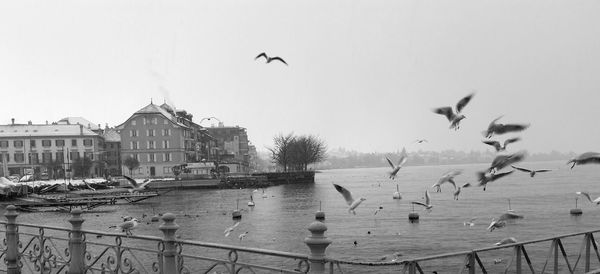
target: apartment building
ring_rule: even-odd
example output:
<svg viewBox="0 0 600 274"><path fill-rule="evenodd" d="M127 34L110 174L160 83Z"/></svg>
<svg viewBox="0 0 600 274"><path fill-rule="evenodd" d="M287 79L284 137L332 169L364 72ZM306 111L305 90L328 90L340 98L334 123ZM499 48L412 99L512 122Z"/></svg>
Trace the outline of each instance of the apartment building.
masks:
<svg viewBox="0 0 600 274"><path fill-rule="evenodd" d="M215 141L214 149L216 150L218 160L221 171L235 173L247 173L251 171L250 164L250 148L247 133L245 128L237 126L233 127L229 126L224 126L223 122L219 122L218 126L214 126L206 128L209 135L213 137Z"/></svg>

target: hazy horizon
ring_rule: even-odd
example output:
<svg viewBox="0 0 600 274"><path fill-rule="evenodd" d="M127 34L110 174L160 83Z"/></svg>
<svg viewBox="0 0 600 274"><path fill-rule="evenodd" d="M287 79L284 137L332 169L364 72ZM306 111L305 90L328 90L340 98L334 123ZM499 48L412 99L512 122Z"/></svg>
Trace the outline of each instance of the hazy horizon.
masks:
<svg viewBox="0 0 600 274"><path fill-rule="evenodd" d="M324 140L330 148L342 147L363 152L373 151L388 152L414 147L426 150L490 150L481 133L494 118L504 115L500 122L532 124L525 132L493 137L501 141L509 137L522 136L522 141L509 145L509 151L526 150L531 153L550 151L573 152L599 151L600 127L595 126L600 113L600 83L596 75L600 68L600 1L484 1L471 0L456 2L424 1L306 1L298 2L229 0L225 1L32 1L6 2L0 12L0 89L7 100L1 111L0 124L9 124L12 117L19 123L54 121L71 116L80 116L98 124L118 125L153 100L157 105L165 102L194 115L194 122L213 115L228 125L246 127L251 142L262 152L272 145L273 137L279 134L315 135ZM446 118L431 111L435 107L452 106L471 91L476 94L463 111L466 116L459 131L449 130ZM284 58L289 65L253 59L261 52ZM430 141L415 147L414 140L422 138ZM211 126L207 120L201 126Z"/></svg>

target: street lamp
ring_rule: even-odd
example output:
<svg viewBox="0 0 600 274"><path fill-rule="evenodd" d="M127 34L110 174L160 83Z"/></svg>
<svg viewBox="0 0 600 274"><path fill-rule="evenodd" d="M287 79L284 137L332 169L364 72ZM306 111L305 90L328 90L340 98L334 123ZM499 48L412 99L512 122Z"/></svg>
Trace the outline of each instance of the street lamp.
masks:
<svg viewBox="0 0 600 274"><path fill-rule="evenodd" d="M201 119L198 123L200 126L201 124L204 120L208 120L211 121L209 120L214 119L221 123L221 122L222 121L217 118L213 116L211 117L206 117Z"/></svg>

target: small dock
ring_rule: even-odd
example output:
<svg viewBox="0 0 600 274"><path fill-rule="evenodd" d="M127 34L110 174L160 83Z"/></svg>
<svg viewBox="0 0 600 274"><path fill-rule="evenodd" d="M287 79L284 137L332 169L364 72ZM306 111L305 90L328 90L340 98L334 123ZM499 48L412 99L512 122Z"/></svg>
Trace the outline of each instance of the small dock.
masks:
<svg viewBox="0 0 600 274"><path fill-rule="evenodd" d="M29 195L29 197L18 198L13 204L21 211L36 211L40 208L44 208L53 207L58 209L69 210L78 207L85 210L90 210L102 206L109 205L113 205L121 203L135 203L161 195L161 193L154 191L145 191L143 192L110 192L82 195L82 193L66 195L64 194L40 195Z"/></svg>

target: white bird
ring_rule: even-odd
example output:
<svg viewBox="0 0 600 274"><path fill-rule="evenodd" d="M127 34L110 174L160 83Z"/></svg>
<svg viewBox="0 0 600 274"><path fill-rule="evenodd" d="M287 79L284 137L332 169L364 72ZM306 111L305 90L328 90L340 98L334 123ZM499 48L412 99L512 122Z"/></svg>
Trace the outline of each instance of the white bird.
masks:
<svg viewBox="0 0 600 274"><path fill-rule="evenodd" d="M239 240L241 241L247 236L249 232L247 231L243 233L238 236Z"/></svg>
<svg viewBox="0 0 600 274"><path fill-rule="evenodd" d="M262 188L263 195L262 193L262 198L267 198L268 196L265 192L264 188L263 190Z"/></svg>
<svg viewBox="0 0 600 274"><path fill-rule="evenodd" d="M240 222L236 222L234 225L226 229L225 229L224 233L225 237L228 237L233 230L240 224Z"/></svg>
<svg viewBox="0 0 600 274"><path fill-rule="evenodd" d="M456 191L456 185L454 181L454 177L461 174L461 171L459 170L453 170L455 171L451 171L445 174L441 177L440 178L437 183L432 186L432 188L435 188L436 192L441 192L441 185L447 182L453 185Z"/></svg>
<svg viewBox="0 0 600 274"><path fill-rule="evenodd" d="M433 206L431 203L431 199L428 190L426 190L425 193L425 203L418 201L412 201L411 203L413 204L420 205L426 208L424 209L430 211L432 211L431 210Z"/></svg>
<svg viewBox="0 0 600 274"><path fill-rule="evenodd" d="M335 188L344 198L346 202L349 206L348 211L350 213L356 214L355 210L362 202L362 201L366 200L365 198L361 197L360 198L356 200L352 197L352 193L345 188L336 184L333 184Z"/></svg>
<svg viewBox="0 0 600 274"><path fill-rule="evenodd" d="M576 165L582 165L592 163L600 163L600 153L594 152L586 152L568 161L567 164L572 164L571 169Z"/></svg>
<svg viewBox="0 0 600 274"><path fill-rule="evenodd" d="M502 124L496 123L497 121L503 117L504 116L500 116L492 121L489 125L487 129L488 130L483 131L483 135L487 138L491 138L494 134L498 134L498 135L507 133L512 132L516 132L524 130L528 128L530 124Z"/></svg>
<svg viewBox="0 0 600 274"><path fill-rule="evenodd" d="M275 60L279 61L285 64L285 65L289 65L283 59L277 56L275 57L271 57L267 56L265 52L263 52L261 53L255 57L255 61L256 60L261 57L263 57L267 60L266 61L267 64Z"/></svg>
<svg viewBox="0 0 600 274"><path fill-rule="evenodd" d="M130 184L132 185L133 189L130 189L129 192L135 192L140 191L145 189L147 185L152 181L148 179L146 179L142 182L144 183L138 184L137 181L125 175L122 176L127 179Z"/></svg>
<svg viewBox="0 0 600 274"><path fill-rule="evenodd" d="M399 187L397 183L397 188L396 192L393 193L393 199L402 199L401 194L400 196Z"/></svg>
<svg viewBox="0 0 600 274"><path fill-rule="evenodd" d="M394 165L392 161L387 157L386 158L387 162L388 162L392 169L392 170L389 174L389 178L394 179L399 171L406 162L407 160L406 152L405 149L403 149L402 154L399 160L397 165Z"/></svg>
<svg viewBox="0 0 600 274"><path fill-rule="evenodd" d="M512 165L510 166L517 170L529 173L530 175L530 177L534 177L536 173L539 173L553 171L549 169L548 169L530 170L525 168L519 167Z"/></svg>
<svg viewBox="0 0 600 274"><path fill-rule="evenodd" d="M581 191L579 191L575 193L578 195L580 195L586 197L590 202L596 204L596 205L600 204L600 197L597 198L593 200L592 199L589 193Z"/></svg>
<svg viewBox="0 0 600 274"><path fill-rule="evenodd" d="M504 227L506 224L506 222L502 220L496 220L494 217L491 222L487 229L488 230L491 232L495 229L498 229Z"/></svg>
<svg viewBox="0 0 600 274"><path fill-rule="evenodd" d="M139 221L135 218L132 219L124 222L118 225L117 226L117 230L121 231L126 233L126 235L132 235L132 234L131 230L135 229L139 224Z"/></svg>
<svg viewBox="0 0 600 274"><path fill-rule="evenodd" d="M513 237L507 237L509 238L505 238L498 242L493 245L495 245L497 246L509 244L515 243L518 241Z"/></svg>
<svg viewBox="0 0 600 274"><path fill-rule="evenodd" d="M470 220L463 223L464 226L468 226L471 227L475 225L474 221L478 218L475 217L473 218L470 219Z"/></svg>
<svg viewBox="0 0 600 274"><path fill-rule="evenodd" d="M456 108L456 112L453 111L452 107L442 107L434 109L433 110L434 113L441 114L445 116L449 121L451 123L449 128L452 129L458 130L460 126L460 121L466 117L461 114L462 109L467 105L474 95L474 93L471 93L463 98L457 103Z"/></svg>
<svg viewBox="0 0 600 274"><path fill-rule="evenodd" d="M377 215L377 213L382 210L383 210L383 206L380 205L376 210L374 213L374 215Z"/></svg>
<svg viewBox="0 0 600 274"><path fill-rule="evenodd" d="M455 200L458 200L459 195L461 192L461 187L459 187L461 186L457 187L453 194Z"/></svg>
<svg viewBox="0 0 600 274"><path fill-rule="evenodd" d="M511 143L518 142L516 141L522 140L518 137L514 138L511 138L504 141L503 145L499 144L501 143L497 141L487 140L481 141L486 144L493 146L497 152L503 151L506 150L506 146Z"/></svg>

